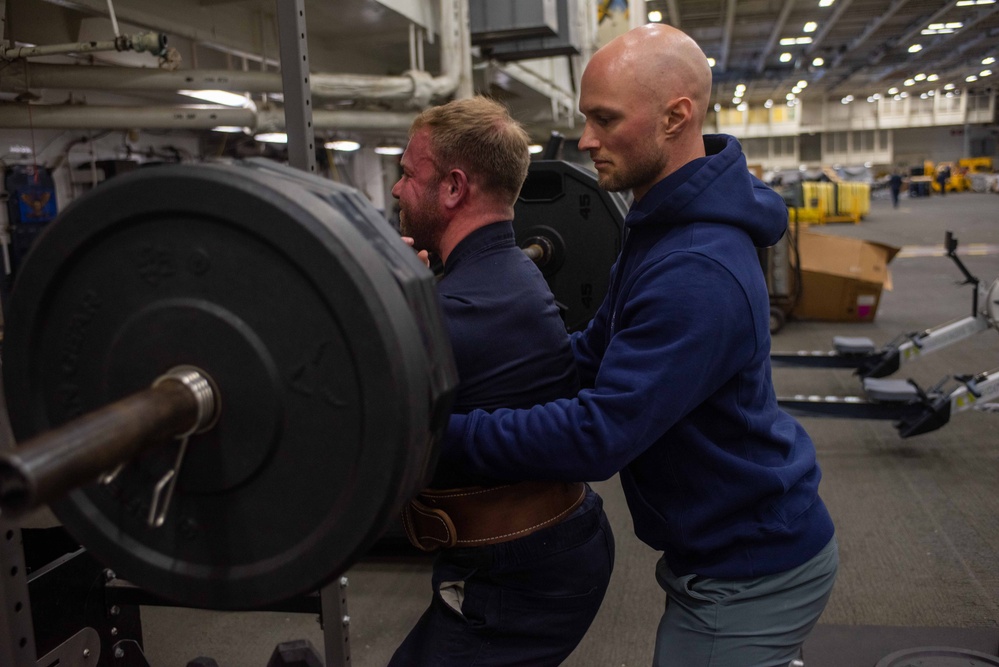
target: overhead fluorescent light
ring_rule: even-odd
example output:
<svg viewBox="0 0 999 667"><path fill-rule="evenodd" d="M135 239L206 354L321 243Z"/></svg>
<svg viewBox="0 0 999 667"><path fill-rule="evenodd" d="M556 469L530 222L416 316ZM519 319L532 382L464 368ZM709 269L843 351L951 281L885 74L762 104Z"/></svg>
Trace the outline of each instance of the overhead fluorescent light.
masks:
<svg viewBox="0 0 999 667"><path fill-rule="evenodd" d="M978 80L978 77L975 75L971 75L967 77L966 77L965 81L968 82L973 82Z"/></svg>
<svg viewBox="0 0 999 667"><path fill-rule="evenodd" d="M233 107L244 107L248 106L250 102L246 96L222 90L179 90L178 93L187 96L221 105Z"/></svg>
<svg viewBox="0 0 999 667"><path fill-rule="evenodd" d="M541 153L544 149L542 145L538 144L531 144L528 148L530 154L537 154Z"/></svg>
<svg viewBox="0 0 999 667"><path fill-rule="evenodd" d="M946 34L951 34L955 31L964 27L963 22L949 22L945 23L937 23L929 24L926 28L921 31L921 34L927 35Z"/></svg>
<svg viewBox="0 0 999 667"><path fill-rule="evenodd" d="M212 131L216 132L225 133L243 133L245 130L245 128L236 126L217 126L212 128Z"/></svg>
<svg viewBox="0 0 999 667"><path fill-rule="evenodd" d="M987 69L982 71L979 74L980 77L984 77L991 76L993 72L992 71L992 70Z"/></svg>
<svg viewBox="0 0 999 667"><path fill-rule="evenodd" d="M716 64L716 60L712 57L708 57L707 59L709 66L713 68Z"/></svg>
<svg viewBox="0 0 999 667"><path fill-rule="evenodd" d="M358 150L360 146L359 142L348 140L335 140L324 143L324 148L344 152L352 152Z"/></svg>
<svg viewBox="0 0 999 667"><path fill-rule="evenodd" d="M261 133L254 136L254 139L259 142L268 143L273 143L286 144L288 139L287 137L287 133L281 132L270 132L266 133Z"/></svg>
<svg viewBox="0 0 999 667"><path fill-rule="evenodd" d="M803 89L807 87L808 83L807 81L803 80L799 80L797 83L797 87Z"/></svg>
<svg viewBox="0 0 999 667"><path fill-rule="evenodd" d="M394 156L403 154L404 148L400 146L391 146L385 145L383 146L378 146L374 148L374 153L381 155L387 155Z"/></svg>
<svg viewBox="0 0 999 667"><path fill-rule="evenodd" d="M653 10L653 11L648 12L648 20L651 22L658 23L662 21L663 17L660 11Z"/></svg>
<svg viewBox="0 0 999 667"><path fill-rule="evenodd" d="M781 54L779 58L780 62L784 63L789 62L792 58L792 54L788 52L785 52Z"/></svg>
<svg viewBox="0 0 999 667"><path fill-rule="evenodd" d="M828 7L834 4L835 0L820 0L819 3L819 7Z"/></svg>
<svg viewBox="0 0 999 667"><path fill-rule="evenodd" d="M908 48L908 52L911 53L915 53L919 51L923 48L921 44L914 44L909 47Z"/></svg>
<svg viewBox="0 0 999 667"><path fill-rule="evenodd" d="M817 29L817 23L813 21L809 21L804 24L803 28L803 32L808 33L815 32Z"/></svg>
<svg viewBox="0 0 999 667"><path fill-rule="evenodd" d="M812 60L812 65L816 67L820 67L824 65L824 59L820 57L817 57Z"/></svg>

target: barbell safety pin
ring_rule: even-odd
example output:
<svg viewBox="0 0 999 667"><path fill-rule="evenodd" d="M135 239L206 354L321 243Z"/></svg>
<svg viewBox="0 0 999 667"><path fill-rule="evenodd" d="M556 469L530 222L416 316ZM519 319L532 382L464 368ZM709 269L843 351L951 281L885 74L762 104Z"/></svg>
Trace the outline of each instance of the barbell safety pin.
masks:
<svg viewBox="0 0 999 667"><path fill-rule="evenodd" d="M157 528L163 525L172 499L173 493L179 473L186 451L191 432L178 437L181 441L176 459L172 468L163 475L154 487L153 495L147 522L150 527Z"/></svg>
<svg viewBox="0 0 999 667"><path fill-rule="evenodd" d="M106 486L110 484L117 478L124 468L126 464L122 463L117 465L114 469L101 475L98 479L99 483Z"/></svg>
<svg viewBox="0 0 999 667"><path fill-rule="evenodd" d="M173 494L191 435L205 431L212 427L217 419L219 406L216 400L217 391L213 390L213 386L201 370L187 365L171 369L152 384L153 388L166 381L178 381L185 385L194 395L197 402L197 417L189 430L177 436L180 442L173 466L157 482L154 487L147 522L150 527L157 528L163 525L172 500Z"/></svg>
<svg viewBox="0 0 999 667"><path fill-rule="evenodd" d="M216 422L218 404L213 386L200 369L188 366L180 366L172 369L155 380L151 387L155 388L167 381L178 381L190 390L196 401L197 411L193 425L186 431L175 437L181 441L173 466L154 485L150 508L147 518L147 523L150 527L157 528L163 525L171 503L176 483L185 455L190 436L207 430ZM119 475L125 467L126 463L120 463L114 469L101 475L98 480L101 485L111 484Z"/></svg>

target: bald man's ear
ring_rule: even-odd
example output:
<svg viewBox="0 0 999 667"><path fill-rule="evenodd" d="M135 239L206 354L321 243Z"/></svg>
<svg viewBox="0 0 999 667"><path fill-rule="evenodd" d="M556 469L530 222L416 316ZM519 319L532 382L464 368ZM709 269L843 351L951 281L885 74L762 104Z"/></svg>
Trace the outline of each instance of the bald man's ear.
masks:
<svg viewBox="0 0 999 667"><path fill-rule="evenodd" d="M682 97L671 100L663 117L663 130L668 139L682 134L692 120L694 107L693 102L688 98Z"/></svg>

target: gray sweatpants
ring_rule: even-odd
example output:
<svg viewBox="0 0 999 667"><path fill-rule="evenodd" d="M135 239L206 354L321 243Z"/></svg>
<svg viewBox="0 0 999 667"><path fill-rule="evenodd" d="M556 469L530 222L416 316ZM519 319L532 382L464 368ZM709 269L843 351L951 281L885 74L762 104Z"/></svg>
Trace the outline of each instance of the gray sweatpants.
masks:
<svg viewBox="0 0 999 667"><path fill-rule="evenodd" d="M824 610L834 583L838 566L838 550L835 537L822 551L803 565L785 572L757 578L735 580L706 578L695 575L675 576L661 558L658 563L656 575L660 585L667 593L666 609L659 624L653 667L786 667L799 655L802 644Z"/></svg>

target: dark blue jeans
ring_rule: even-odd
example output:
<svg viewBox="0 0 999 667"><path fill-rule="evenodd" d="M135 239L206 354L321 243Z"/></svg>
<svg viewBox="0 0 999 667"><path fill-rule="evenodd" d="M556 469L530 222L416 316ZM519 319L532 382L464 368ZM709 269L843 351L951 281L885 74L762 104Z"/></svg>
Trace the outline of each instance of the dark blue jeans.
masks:
<svg viewBox="0 0 999 667"><path fill-rule="evenodd" d="M389 667L539 667L560 665L576 647L594 619L609 583L614 559L614 539L599 497L590 489L581 506L565 521L517 540L483 547L450 549L440 553L433 567L433 601L393 656Z"/></svg>

